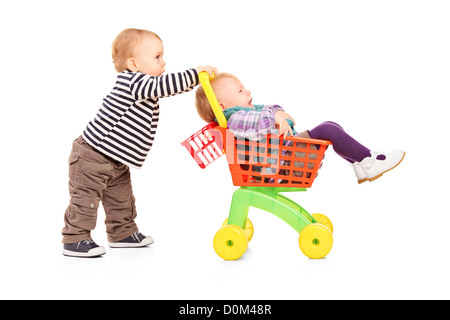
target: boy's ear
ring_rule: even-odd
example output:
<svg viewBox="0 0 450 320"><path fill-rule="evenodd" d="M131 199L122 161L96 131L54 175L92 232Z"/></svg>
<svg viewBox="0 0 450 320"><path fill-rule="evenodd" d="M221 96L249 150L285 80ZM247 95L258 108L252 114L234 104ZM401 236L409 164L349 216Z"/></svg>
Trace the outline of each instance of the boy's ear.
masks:
<svg viewBox="0 0 450 320"><path fill-rule="evenodd" d="M135 72L136 71L138 71L136 60L134 58L130 57L127 61L127 65L128 69Z"/></svg>

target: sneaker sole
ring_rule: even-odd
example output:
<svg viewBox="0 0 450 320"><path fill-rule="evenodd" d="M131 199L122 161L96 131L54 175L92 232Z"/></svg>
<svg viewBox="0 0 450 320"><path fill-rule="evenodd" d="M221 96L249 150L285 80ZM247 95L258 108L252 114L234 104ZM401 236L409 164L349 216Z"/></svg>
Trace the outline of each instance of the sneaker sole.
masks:
<svg viewBox="0 0 450 320"><path fill-rule="evenodd" d="M96 257L100 256L106 253L106 251L103 247L100 247L92 249L88 252L77 252L64 249L63 248L62 254L66 256L77 257L86 257L84 258Z"/></svg>
<svg viewBox="0 0 450 320"><path fill-rule="evenodd" d="M369 180L367 178L363 178L365 179L358 180L358 184L364 183L365 182Z"/></svg>
<svg viewBox="0 0 450 320"><path fill-rule="evenodd" d="M404 151L403 156L401 159L396 165L389 169L371 178L369 178L367 179L371 182L379 178L385 173L397 167L403 160L406 154L406 151L405 153Z"/></svg>
<svg viewBox="0 0 450 320"><path fill-rule="evenodd" d="M142 242L138 243L130 243L112 242L108 242L109 247L112 248L135 248L144 247L150 245L154 243L153 239L148 237L143 239Z"/></svg>

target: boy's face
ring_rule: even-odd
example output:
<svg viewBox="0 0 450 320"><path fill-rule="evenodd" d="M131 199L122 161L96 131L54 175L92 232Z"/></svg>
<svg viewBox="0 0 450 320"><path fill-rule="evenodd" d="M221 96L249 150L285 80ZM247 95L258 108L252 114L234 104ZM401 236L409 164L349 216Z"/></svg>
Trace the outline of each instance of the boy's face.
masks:
<svg viewBox="0 0 450 320"><path fill-rule="evenodd" d="M142 39L142 41L134 51L134 57L129 59L129 64L131 63L131 69L129 65L130 70L135 71L139 71L148 75L153 76L159 76L166 71L164 67L166 64L163 58L164 51L164 47L162 41L157 38L147 36Z"/></svg>
<svg viewBox="0 0 450 320"><path fill-rule="evenodd" d="M237 78L229 77L225 77L217 80L214 84L214 91L219 103L223 110L237 106L248 108L254 108L252 101L251 92L245 88L241 82Z"/></svg>

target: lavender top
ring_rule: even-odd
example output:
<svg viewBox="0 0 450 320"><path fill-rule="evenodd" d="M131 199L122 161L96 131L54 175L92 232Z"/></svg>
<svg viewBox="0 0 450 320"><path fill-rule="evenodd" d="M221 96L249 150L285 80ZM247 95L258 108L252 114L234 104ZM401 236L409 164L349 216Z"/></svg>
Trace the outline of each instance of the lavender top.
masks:
<svg viewBox="0 0 450 320"><path fill-rule="evenodd" d="M280 105L254 105L255 109L236 107L225 109L224 114L227 120L227 127L233 134L250 140L259 140L267 134L278 134L275 124L275 112L284 110Z"/></svg>

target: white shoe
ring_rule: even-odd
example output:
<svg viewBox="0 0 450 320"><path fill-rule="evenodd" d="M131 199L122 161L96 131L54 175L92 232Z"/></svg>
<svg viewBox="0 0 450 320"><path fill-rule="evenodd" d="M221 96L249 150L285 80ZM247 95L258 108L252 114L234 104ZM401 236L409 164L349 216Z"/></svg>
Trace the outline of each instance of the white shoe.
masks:
<svg viewBox="0 0 450 320"><path fill-rule="evenodd" d="M359 165L369 181L373 181L377 179L382 176L385 172L389 171L398 166L403 159L405 155L404 151L397 150L389 153L384 153L372 152L371 157L367 157L361 161ZM377 157L379 155L384 155L386 159L382 160L378 160Z"/></svg>
<svg viewBox="0 0 450 320"><path fill-rule="evenodd" d="M358 181L358 184L360 184L368 180L366 175L361 166L359 162L354 162L352 165L353 168Z"/></svg>

